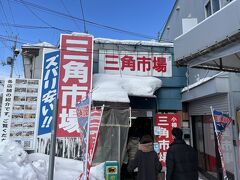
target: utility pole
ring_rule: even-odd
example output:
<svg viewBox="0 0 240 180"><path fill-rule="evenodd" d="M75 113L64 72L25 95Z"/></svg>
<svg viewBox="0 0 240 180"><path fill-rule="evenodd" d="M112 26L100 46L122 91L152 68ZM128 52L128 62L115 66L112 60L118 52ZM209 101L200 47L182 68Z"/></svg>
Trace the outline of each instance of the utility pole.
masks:
<svg viewBox="0 0 240 180"><path fill-rule="evenodd" d="M17 48L16 50L17 38L17 36L15 36L14 45L13 43L12 52L12 57L8 57L7 60L7 64L11 66L10 77L11 79L13 75L14 64L14 60L15 62L16 58L20 52Z"/></svg>

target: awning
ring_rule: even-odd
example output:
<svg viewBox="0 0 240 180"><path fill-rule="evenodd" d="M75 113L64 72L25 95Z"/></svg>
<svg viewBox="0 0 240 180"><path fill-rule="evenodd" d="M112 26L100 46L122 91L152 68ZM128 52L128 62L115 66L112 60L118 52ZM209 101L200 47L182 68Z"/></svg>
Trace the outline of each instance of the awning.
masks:
<svg viewBox="0 0 240 180"><path fill-rule="evenodd" d="M240 72L240 42L235 42L221 48L219 48L206 54L195 58L188 62L188 66L191 67L200 68L204 68L208 69L224 71L235 72Z"/></svg>
<svg viewBox="0 0 240 180"><path fill-rule="evenodd" d="M229 92L229 84L228 80L229 80L227 76L223 74L219 74L215 76L210 78L207 78L205 82L204 80L200 83L196 83L196 85L191 85L191 87L187 88L187 87L183 89L182 94L182 102L187 102L191 101L205 97L221 94Z"/></svg>

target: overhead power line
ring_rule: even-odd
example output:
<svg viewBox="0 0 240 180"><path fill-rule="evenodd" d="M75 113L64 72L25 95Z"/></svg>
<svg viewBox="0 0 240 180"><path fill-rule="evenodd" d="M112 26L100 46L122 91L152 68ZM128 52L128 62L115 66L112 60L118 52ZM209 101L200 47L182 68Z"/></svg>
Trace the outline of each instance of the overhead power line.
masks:
<svg viewBox="0 0 240 180"><path fill-rule="evenodd" d="M0 5L2 10L0 11L2 12L7 23L8 23L8 19L6 14L4 8L2 1L0 0ZM8 34L9 38L11 33L9 33L7 27L5 26L2 27L5 29L6 34ZM12 31L10 28L9 26L9 30Z"/></svg>
<svg viewBox="0 0 240 180"><path fill-rule="evenodd" d="M15 40L14 38L10 38L6 36L2 35L0 35L0 40L2 39L6 41L14 42ZM30 42L25 42L28 40L18 39L18 42L16 43L25 44L29 43ZM93 48L93 52L100 54L110 54L106 52L98 52L100 51L96 49L95 51ZM123 44L119 44L117 45L122 47L120 48L124 48L122 49L129 51L129 49L125 48ZM135 55L135 53L131 54L133 53L128 53L128 55ZM75 52L77 51L71 50L67 50L71 52ZM87 53L92 53L92 51L86 51L88 52L84 52ZM32 44L38 43L40 42L32 42ZM61 48L61 50L66 50L68 49ZM148 51L148 49L145 50ZM147 44L146 46L148 46ZM114 50L113 48L112 50Z"/></svg>
<svg viewBox="0 0 240 180"><path fill-rule="evenodd" d="M62 4L67 13L71 15L71 14L65 4L63 0L60 0L60 1ZM75 25L77 28L78 29L80 30L81 29L77 23L75 19L73 19L73 21Z"/></svg>
<svg viewBox="0 0 240 180"><path fill-rule="evenodd" d="M80 0L81 11L82 13L84 26L84 32L87 33L86 25L85 21L86 23L85 18L85 17L83 9L82 0Z"/></svg>
<svg viewBox="0 0 240 180"><path fill-rule="evenodd" d="M11 42L15 42L17 40L13 37L5 36L4 35L0 35L0 40L2 40ZM18 38L17 43L24 44L28 44L29 42L32 43L39 43L37 42L32 42L27 40L21 39Z"/></svg>
<svg viewBox="0 0 240 180"><path fill-rule="evenodd" d="M67 29L64 29L52 26L36 26L32 25L16 24L12 24L0 23L0 25L10 26L12 27L26 29L52 29L63 32L71 33L73 32Z"/></svg>
<svg viewBox="0 0 240 180"><path fill-rule="evenodd" d="M42 22L47 25L53 29L55 29L62 32L66 32L69 33L69 31L67 30L62 29L57 27L55 27L51 25L47 22L44 20L39 16L31 9L27 6L29 5L24 4L25 7L38 19Z"/></svg>
<svg viewBox="0 0 240 180"><path fill-rule="evenodd" d="M123 33L138 37L141 37L147 39L156 39L156 37L151 36L129 31L113 27L106 25L105 25L91 21L82 19L82 18L75 17L61 12L47 8L48 7L41 6L37 4L30 2L29 2L22 0L12 0L18 3L24 4L36 9L47 12L53 14L63 17L71 19L75 19L79 21L88 23L88 24L103 28L113 31L121 33Z"/></svg>
<svg viewBox="0 0 240 180"><path fill-rule="evenodd" d="M14 18L12 9L10 3L10 2L11 1L7 0L8 6L9 7L12 20L13 24L17 24L15 22L15 18ZM17 32L19 35L18 31ZM9 24L10 24L10 23L9 22Z"/></svg>

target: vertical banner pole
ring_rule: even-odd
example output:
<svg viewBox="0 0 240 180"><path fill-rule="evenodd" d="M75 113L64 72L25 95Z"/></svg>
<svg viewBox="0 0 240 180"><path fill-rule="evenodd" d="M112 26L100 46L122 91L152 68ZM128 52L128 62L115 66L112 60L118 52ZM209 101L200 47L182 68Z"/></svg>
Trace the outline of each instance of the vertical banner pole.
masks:
<svg viewBox="0 0 240 180"><path fill-rule="evenodd" d="M53 117L51 133L51 143L50 148L49 163L48 180L53 180L54 174L55 155L56 141L56 128L57 122L58 106L58 100L56 97L53 102Z"/></svg>
<svg viewBox="0 0 240 180"><path fill-rule="evenodd" d="M132 125L132 118L131 111L131 107L129 107L129 116L130 114L129 121L129 127L133 126Z"/></svg>
<svg viewBox="0 0 240 180"><path fill-rule="evenodd" d="M120 148L121 144L120 142L121 140L121 128L119 124L118 129L118 161L119 163L118 168L119 180L120 178L120 173L121 171L120 172L121 162L121 146Z"/></svg>
<svg viewBox="0 0 240 180"><path fill-rule="evenodd" d="M88 95L89 101L88 114L88 118L87 133L86 132L87 139L86 150L85 159L86 163L84 173L84 179L87 180L88 180L87 178L88 162L88 156L89 140L89 129L90 125L91 111L91 107L92 95L92 91L90 90Z"/></svg>
<svg viewBox="0 0 240 180"><path fill-rule="evenodd" d="M224 162L223 154L222 152L220 140L219 141L217 130L216 124L213 112L213 110L212 106L210 106L212 117L213 119L215 132L217 140L218 145L218 149L220 157L222 167L223 173L223 178L224 180L228 180L227 173L226 175L226 170Z"/></svg>

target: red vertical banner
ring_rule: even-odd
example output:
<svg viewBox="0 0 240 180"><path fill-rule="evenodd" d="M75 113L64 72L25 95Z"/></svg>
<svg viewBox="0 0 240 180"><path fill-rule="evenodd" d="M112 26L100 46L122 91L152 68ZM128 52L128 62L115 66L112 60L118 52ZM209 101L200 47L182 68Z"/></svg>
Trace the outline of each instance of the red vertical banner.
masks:
<svg viewBox="0 0 240 180"><path fill-rule="evenodd" d="M98 137L99 133L99 132L101 121L103 110L104 107L103 107L100 109L91 110L91 113L88 136L88 147L87 154L88 152L87 159L87 172L86 176L88 180L89 178L89 176L90 170L94 156L96 150Z"/></svg>
<svg viewBox="0 0 240 180"><path fill-rule="evenodd" d="M93 45L93 36L86 34L73 35L61 34L60 51L61 58L60 63L60 69L59 88L58 95L59 101L58 108L57 137L80 137L80 130L77 116L76 111L76 105L81 99L86 97L92 86L92 79Z"/></svg>
<svg viewBox="0 0 240 180"><path fill-rule="evenodd" d="M166 166L166 157L169 146L173 141L173 137L171 133L171 132L174 127L180 127L180 118L178 114L156 114L156 123L154 129L154 133L156 137L156 140L158 144L159 148L159 158L163 166Z"/></svg>

